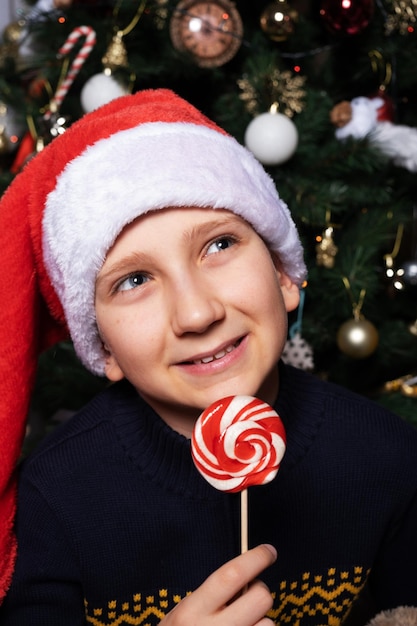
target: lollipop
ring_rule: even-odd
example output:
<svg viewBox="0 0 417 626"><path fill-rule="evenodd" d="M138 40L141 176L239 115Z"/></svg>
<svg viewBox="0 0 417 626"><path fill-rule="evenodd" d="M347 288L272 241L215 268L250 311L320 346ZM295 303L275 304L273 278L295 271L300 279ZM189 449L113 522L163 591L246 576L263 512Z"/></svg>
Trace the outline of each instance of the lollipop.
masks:
<svg viewBox="0 0 417 626"><path fill-rule="evenodd" d="M281 421L276 412L265 402L250 396L230 396L211 404L198 418L192 436L192 456L197 469L211 485L220 490L228 492L237 492L253 485L261 485L270 482L276 475L285 450L285 431Z"/></svg>
<svg viewBox="0 0 417 626"><path fill-rule="evenodd" d="M264 402L251 396L230 396L217 401L208 407L200 416L195 425L191 441L192 457L197 469L210 484L221 491L242 493L242 552L247 550L247 487L255 485L262 485L271 481L276 475L285 450L286 439L284 426L274 409Z"/></svg>

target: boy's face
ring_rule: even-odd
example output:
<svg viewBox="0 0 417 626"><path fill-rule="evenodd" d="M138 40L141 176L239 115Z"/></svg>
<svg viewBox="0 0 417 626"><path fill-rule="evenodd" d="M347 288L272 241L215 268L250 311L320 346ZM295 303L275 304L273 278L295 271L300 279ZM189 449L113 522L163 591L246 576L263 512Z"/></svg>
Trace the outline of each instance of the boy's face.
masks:
<svg viewBox="0 0 417 626"><path fill-rule="evenodd" d="M106 375L113 382L125 377L135 386L140 395L175 429L189 437L198 414L213 402L228 395L253 395L273 404L278 390L277 362L287 337L287 311L293 310L299 303L299 290L286 275L279 271L263 241L248 223L229 211L202 209L189 207L160 210L140 218L124 230L110 251L98 276L96 286L96 311L98 327L107 353Z"/></svg>

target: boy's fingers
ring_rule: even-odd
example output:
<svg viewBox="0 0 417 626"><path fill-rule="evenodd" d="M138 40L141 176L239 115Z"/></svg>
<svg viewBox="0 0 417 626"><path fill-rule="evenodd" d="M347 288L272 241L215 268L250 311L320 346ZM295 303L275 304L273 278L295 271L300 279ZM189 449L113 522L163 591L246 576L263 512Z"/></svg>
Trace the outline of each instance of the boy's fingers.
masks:
<svg viewBox="0 0 417 626"><path fill-rule="evenodd" d="M207 609L218 610L229 602L239 592L247 585L253 581L262 571L274 563L277 556L276 549L268 544L263 544L246 552L233 559L225 564L208 577L205 582L189 597L198 596L194 598L200 603L204 597L207 604Z"/></svg>
<svg viewBox="0 0 417 626"><path fill-rule="evenodd" d="M272 607L273 601L271 593L267 586L259 580L257 580L249 586L248 590L242 594L234 601L223 610L224 623L233 626L255 625L265 624L265 626L271 624L270 620L263 621L266 614Z"/></svg>

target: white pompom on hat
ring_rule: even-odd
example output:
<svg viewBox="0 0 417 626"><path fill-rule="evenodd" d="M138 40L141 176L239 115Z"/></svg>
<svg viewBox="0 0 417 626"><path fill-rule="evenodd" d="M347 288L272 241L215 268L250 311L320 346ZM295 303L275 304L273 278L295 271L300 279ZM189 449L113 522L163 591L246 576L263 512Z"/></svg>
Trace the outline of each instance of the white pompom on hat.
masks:
<svg viewBox="0 0 417 626"><path fill-rule="evenodd" d="M1 392L0 397L0 443L3 457L0 469L0 520L0 571L0 597L10 578L15 548L11 532L14 509L14 484L10 479L19 455L39 352L70 334L77 354L88 369L97 374L104 374L105 356L96 326L94 303L95 281L108 251L125 226L140 216L162 208L190 206L227 209L246 219L279 257L284 271L300 286L306 273L300 240L287 206L279 197L273 181L250 152L191 105L168 89L144 91L121 97L84 116L31 160L8 188L0 203L0 253L2 260L0 290L4 298L0 313L0 333L2 349L0 355Z"/></svg>

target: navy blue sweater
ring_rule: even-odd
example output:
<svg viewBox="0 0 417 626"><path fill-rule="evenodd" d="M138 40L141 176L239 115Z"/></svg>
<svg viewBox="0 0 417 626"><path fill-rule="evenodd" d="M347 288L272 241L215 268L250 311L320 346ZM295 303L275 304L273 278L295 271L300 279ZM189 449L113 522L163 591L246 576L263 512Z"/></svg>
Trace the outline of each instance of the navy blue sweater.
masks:
<svg viewBox="0 0 417 626"><path fill-rule="evenodd" d="M0 612L1 626L155 625L188 592L196 588L215 569L239 552L239 494L226 494L213 489L199 474L192 463L189 440L171 430L125 381L109 387L63 427L55 430L23 465L20 478L17 525L19 551L13 586ZM298 370L283 366L280 373L280 393L275 407L287 428L287 449L277 477L268 485L249 488L250 544L269 542L278 548L278 561L262 575L274 595L274 607L270 614L277 624L339 626L366 582L376 610L417 603L417 430L373 403Z"/></svg>

